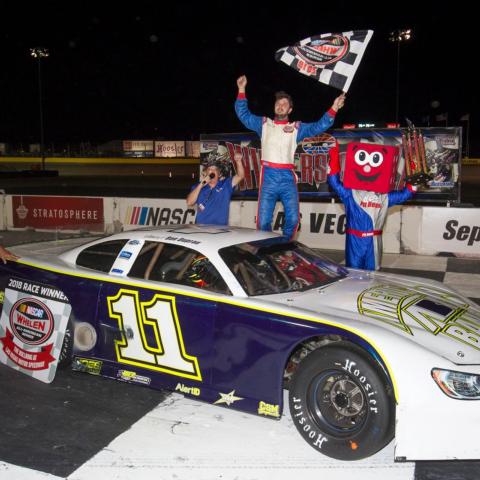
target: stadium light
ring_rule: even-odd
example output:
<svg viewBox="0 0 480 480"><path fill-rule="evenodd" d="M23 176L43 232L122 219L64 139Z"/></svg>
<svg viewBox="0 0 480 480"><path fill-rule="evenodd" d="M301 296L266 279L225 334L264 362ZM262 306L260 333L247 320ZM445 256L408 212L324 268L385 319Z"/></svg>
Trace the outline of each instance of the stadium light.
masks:
<svg viewBox="0 0 480 480"><path fill-rule="evenodd" d="M389 39L390 41L397 44L397 51L396 74L396 94L395 117L395 122L399 124L399 109L400 87L400 45L402 42L410 40L412 37L412 30L408 28L409 29L402 29L391 31Z"/></svg>
<svg viewBox="0 0 480 480"><path fill-rule="evenodd" d="M38 79L39 101L40 132L40 152L42 160L42 170L46 169L45 168L44 143L44 129L43 106L42 77L41 70L41 59L49 56L49 52L47 48L43 47L35 47L30 49L30 55L37 60L38 68Z"/></svg>

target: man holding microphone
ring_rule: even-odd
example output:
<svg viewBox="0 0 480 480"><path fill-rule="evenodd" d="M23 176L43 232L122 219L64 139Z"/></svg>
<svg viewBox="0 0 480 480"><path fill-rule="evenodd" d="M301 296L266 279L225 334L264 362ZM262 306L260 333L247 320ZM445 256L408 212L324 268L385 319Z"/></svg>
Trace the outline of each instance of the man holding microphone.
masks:
<svg viewBox="0 0 480 480"><path fill-rule="evenodd" d="M204 171L200 182L193 187L186 200L188 206L191 207L197 204L197 214L195 224L202 224L228 225L230 200L234 189L244 178L244 169L242 161L242 155L237 153L234 158L236 166L236 174L232 177L228 175L227 164L218 160L214 160L208 163Z"/></svg>

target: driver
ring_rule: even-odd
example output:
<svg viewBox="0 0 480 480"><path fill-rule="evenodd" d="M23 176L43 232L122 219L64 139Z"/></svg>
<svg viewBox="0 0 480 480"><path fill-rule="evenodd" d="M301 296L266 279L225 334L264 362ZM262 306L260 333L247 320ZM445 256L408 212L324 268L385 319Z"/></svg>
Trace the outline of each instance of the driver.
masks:
<svg viewBox="0 0 480 480"><path fill-rule="evenodd" d="M208 269L209 261L204 255L199 254L197 257L195 257L186 273L186 277L189 282L200 288L204 288L209 287L209 283L205 279L208 273Z"/></svg>

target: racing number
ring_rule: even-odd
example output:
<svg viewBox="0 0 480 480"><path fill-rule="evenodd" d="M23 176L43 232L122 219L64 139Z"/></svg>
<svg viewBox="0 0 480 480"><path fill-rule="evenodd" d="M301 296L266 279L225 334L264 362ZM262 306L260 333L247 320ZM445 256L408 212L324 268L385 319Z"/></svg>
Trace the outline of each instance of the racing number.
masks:
<svg viewBox="0 0 480 480"><path fill-rule="evenodd" d="M108 308L110 317L116 319L122 332L122 340L115 340L115 349L118 362L137 366L151 370L164 372L174 375L198 380L202 380L197 358L186 354L181 330L175 306L175 297L158 294L154 295L151 301L140 302L138 292L133 290L121 289L115 296L107 297ZM154 333L147 337L146 330Z"/></svg>

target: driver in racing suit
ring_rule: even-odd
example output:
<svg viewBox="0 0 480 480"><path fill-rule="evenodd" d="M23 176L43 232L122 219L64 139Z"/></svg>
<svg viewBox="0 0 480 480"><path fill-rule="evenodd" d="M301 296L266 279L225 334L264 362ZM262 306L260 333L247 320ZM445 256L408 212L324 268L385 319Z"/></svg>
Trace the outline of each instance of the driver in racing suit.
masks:
<svg viewBox="0 0 480 480"><path fill-rule="evenodd" d="M285 213L285 222L283 228L283 236L289 240L293 238L297 230L299 222L299 211L297 181L294 156L297 145L305 138L317 135L325 131L332 126L337 111L344 106L345 93L336 98L332 106L322 117L319 121L313 123L289 122L288 115L292 112L293 104L290 96L284 92L277 92L274 108L275 114L274 119L255 115L250 112L245 92L247 83L246 75L237 78L238 94L235 104L235 110L238 117L245 127L256 132L261 139L262 157L262 167L259 185L259 195L257 217L257 228L266 231L272 231L271 225L273 214L277 200L282 202Z"/></svg>

